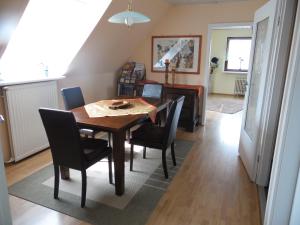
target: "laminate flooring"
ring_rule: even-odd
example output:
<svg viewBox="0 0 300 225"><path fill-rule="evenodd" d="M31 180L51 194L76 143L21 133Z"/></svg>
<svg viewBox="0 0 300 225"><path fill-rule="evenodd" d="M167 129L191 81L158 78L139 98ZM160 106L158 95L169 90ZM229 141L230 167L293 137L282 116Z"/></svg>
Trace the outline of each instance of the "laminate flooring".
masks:
<svg viewBox="0 0 300 225"><path fill-rule="evenodd" d="M260 225L259 204L256 185L252 183L249 179L238 154L238 148L241 120L241 113L231 114L225 114L208 111L206 125L197 129L194 133L187 132L181 129L178 130L177 135L179 139L191 140L195 141L195 144L166 192L159 202L148 221L147 225ZM71 217L41 206L32 203L16 197L10 196L10 200L13 222L16 225L36 225L45 224L58 225L62 224L67 225L81 225L88 224ZM49 150L46 150L18 163L6 166L7 183L10 185L18 181L51 163L51 155Z"/></svg>

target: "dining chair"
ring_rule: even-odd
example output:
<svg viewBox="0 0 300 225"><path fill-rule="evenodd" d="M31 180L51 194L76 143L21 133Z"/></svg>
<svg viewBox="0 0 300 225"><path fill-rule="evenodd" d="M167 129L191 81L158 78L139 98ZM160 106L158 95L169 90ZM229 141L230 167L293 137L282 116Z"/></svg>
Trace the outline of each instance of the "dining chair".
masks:
<svg viewBox="0 0 300 225"><path fill-rule="evenodd" d="M157 100L162 100L163 86L162 84L156 83L146 83L148 84L144 84L143 89L142 95L141 97L149 103L151 104L152 100L153 101L157 102ZM156 120L158 125L162 124L161 123L160 113L159 112L156 116ZM131 135L131 131L129 128L127 131L127 140L130 140ZM140 121L139 125L140 125L146 122L150 122L151 121L148 117L147 119Z"/></svg>
<svg viewBox="0 0 300 225"><path fill-rule="evenodd" d="M157 99L161 99L162 97L163 90L163 86L162 84L150 83L149 84L145 84L143 88L142 97L144 98Z"/></svg>
<svg viewBox="0 0 300 225"><path fill-rule="evenodd" d="M108 147L108 143L106 140L90 138L81 138L73 113L68 111L57 110L44 108L40 108L39 111L49 142L53 160L55 180L54 185L54 198L58 200L59 184L59 167L66 167L81 171L82 183L81 203L81 207L85 207L86 197L87 179L86 170L91 166L107 156L108 160L109 182L112 184L112 149Z"/></svg>
<svg viewBox="0 0 300 225"><path fill-rule="evenodd" d="M131 147L130 156L130 171L134 170L133 169L133 161L134 145L144 146L143 157L144 159L146 156L146 147L158 149L162 150L162 161L165 178L167 179L168 175L166 159L166 153L167 149L171 146L171 153L172 157L173 165L176 166L175 152L175 147L174 143L176 136L176 132L181 111L185 96L182 96L175 100L174 100L170 108L166 123L164 127L159 127L152 123L146 123L136 130L132 132L132 137L130 140Z"/></svg>
<svg viewBox="0 0 300 225"><path fill-rule="evenodd" d="M61 89L61 92L62 94L65 107L66 110L70 110L75 108L80 107L85 105L85 103L81 88L79 87L73 87L69 88L65 88ZM83 128L81 128L79 132L87 137L90 136L94 138L96 133L102 130L95 130ZM109 146L111 146L111 133L108 133L108 138Z"/></svg>

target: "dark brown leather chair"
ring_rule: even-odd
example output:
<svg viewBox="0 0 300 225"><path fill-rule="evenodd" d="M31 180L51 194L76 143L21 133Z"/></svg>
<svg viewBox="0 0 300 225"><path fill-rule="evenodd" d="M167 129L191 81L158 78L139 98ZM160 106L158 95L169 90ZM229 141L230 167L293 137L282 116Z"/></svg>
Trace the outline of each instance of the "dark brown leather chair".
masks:
<svg viewBox="0 0 300 225"><path fill-rule="evenodd" d="M142 95L142 98L146 100L149 103L160 101L162 100L163 90L163 85L158 83L146 83L148 84L144 84ZM156 117L156 122L160 127L161 123L161 113L158 113ZM152 121L148 119L143 122L150 122Z"/></svg>
<svg viewBox="0 0 300 225"><path fill-rule="evenodd" d="M166 159L166 151L169 146L171 146L171 151L172 159L174 166L176 166L176 162L174 148L174 143L176 136L176 134L179 118L184 100L184 96L181 96L176 100L172 103L166 123L164 127L159 127L152 123L146 123L136 130L132 132L132 137L130 140L131 145L130 160L130 171L134 170L133 169L133 149L135 145L143 146L144 148L143 158L147 157L146 156L146 147L160 149L162 150L162 161L164 172L165 178L168 178L168 175Z"/></svg>
<svg viewBox="0 0 300 225"><path fill-rule="evenodd" d="M61 92L62 94L65 107L66 110L70 110L79 107L84 106L85 104L84 98L80 87L72 87L70 88L65 88L61 89ZM86 136L86 137L90 136L94 138L96 133L102 130L97 130L87 129L83 127L80 129L80 133ZM108 133L109 146L110 146L111 140L111 133Z"/></svg>
<svg viewBox="0 0 300 225"><path fill-rule="evenodd" d="M46 132L49 142L53 159L55 179L54 192L54 198L57 199L59 190L59 167L61 166L81 171L82 179L82 184L81 207L85 207L86 197L86 188L87 184L86 169L97 162L106 157L108 158L109 174L109 182L112 183L112 149L108 147L108 143L106 140L89 138L80 138L79 128L77 126L73 113L68 111L57 110L44 108L40 108L39 110Z"/></svg>

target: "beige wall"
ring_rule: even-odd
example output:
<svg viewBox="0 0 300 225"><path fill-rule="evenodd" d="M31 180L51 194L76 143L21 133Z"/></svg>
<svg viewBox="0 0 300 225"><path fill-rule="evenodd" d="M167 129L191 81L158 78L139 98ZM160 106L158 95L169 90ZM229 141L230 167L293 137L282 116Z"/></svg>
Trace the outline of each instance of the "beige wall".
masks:
<svg viewBox="0 0 300 225"><path fill-rule="evenodd" d="M147 72L147 78L158 81L163 81L163 73L151 73L151 36L158 35L187 35L191 34L198 35L202 35L202 45L201 64L200 75L189 75L177 74L176 79L177 83L190 84L204 84L204 66L207 49L206 50L207 42L207 33L209 24L218 23L247 22L253 22L254 12L267 1L263 0L251 0L249 1L223 3L199 4L182 5L178 5L171 8L168 13L159 23L151 33L137 49L132 55L132 59L146 64Z"/></svg>
<svg viewBox="0 0 300 225"><path fill-rule="evenodd" d="M161 19L166 13L170 7L170 5L160 0L141 0L134 2L134 8L139 11L145 14L151 18L151 22L146 24L139 24L129 28L123 25L111 24L107 22L108 18L115 13L122 11L124 11L127 7L128 0L114 0L86 42L73 61L66 76L67 78L59 82L59 88L70 86L80 85L83 90L84 95L87 102L91 102L101 98L110 98L116 94L116 82L117 78L116 74L120 67L127 61L129 57Z"/></svg>
<svg viewBox="0 0 300 225"><path fill-rule="evenodd" d="M77 54L70 66L65 79L58 82L59 89L71 86L81 86L85 99L87 103L105 98L110 98L116 94L116 73L122 65L146 37L158 22L166 13L171 5L162 0L141 0L134 2L135 9L151 17L151 23L135 25L131 28L121 25L111 24L107 22L108 18L115 13L123 11L127 8L128 0L113 0L111 4L84 45ZM0 30L5 26L11 14L16 18L20 18L25 7L25 1L17 0L0 0L0 15L5 12L6 17L1 17L0 26ZM4 154L4 160L10 159L9 148L9 143L7 137L7 130L3 125L0 130L0 138ZM60 97L60 104L62 108L62 102ZM0 111L4 109L0 106Z"/></svg>
<svg viewBox="0 0 300 225"><path fill-rule="evenodd" d="M212 93L227 94L234 94L234 90L235 80L239 78L244 80L247 76L247 74L242 74L230 73L228 72L224 73L224 65L226 57L227 37L252 37L251 29L226 29L224 30L213 30L211 37L211 57L215 57L219 58L219 66L214 71L210 78L211 83Z"/></svg>

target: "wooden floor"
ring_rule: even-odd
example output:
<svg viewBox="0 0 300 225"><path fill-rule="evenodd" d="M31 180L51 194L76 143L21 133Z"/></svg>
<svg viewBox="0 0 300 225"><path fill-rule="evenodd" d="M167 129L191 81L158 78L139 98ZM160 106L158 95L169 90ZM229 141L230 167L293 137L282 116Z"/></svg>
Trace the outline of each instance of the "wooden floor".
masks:
<svg viewBox="0 0 300 225"><path fill-rule="evenodd" d="M189 133L182 130L178 130L178 138L195 141L193 148L165 194L161 199L147 224L154 225L260 225L260 221L258 197L256 187L248 178L244 168L238 155L238 144L241 119L241 113L233 114L224 114L213 112L207 112L207 121L205 127L200 127L195 133ZM10 200L14 224L31 225L49 224L53 225L62 224L66 225L73 224L87 224L71 217L12 196L11 195ZM10 185L51 163L51 157L49 151L45 151L17 164L6 167L8 183Z"/></svg>

